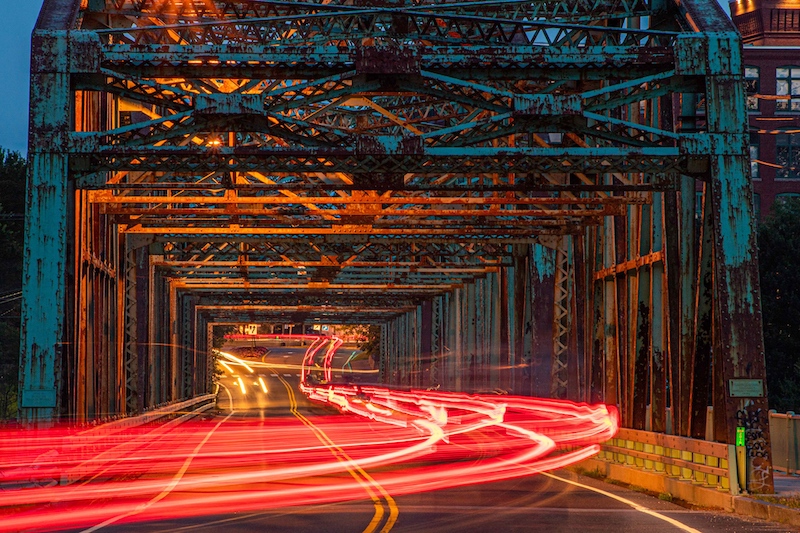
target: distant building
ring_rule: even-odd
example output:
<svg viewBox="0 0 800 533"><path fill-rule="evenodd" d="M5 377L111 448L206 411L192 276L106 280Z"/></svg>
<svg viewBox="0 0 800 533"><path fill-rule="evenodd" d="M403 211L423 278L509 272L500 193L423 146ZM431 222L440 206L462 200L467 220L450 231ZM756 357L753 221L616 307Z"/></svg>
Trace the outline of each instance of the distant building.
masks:
<svg viewBox="0 0 800 533"><path fill-rule="evenodd" d="M744 44L744 60L749 116L751 165L755 196L755 213L761 217L767 215L773 203L789 197L800 197L800 2L796 0L736 0L730 2L731 17L742 36Z"/></svg>

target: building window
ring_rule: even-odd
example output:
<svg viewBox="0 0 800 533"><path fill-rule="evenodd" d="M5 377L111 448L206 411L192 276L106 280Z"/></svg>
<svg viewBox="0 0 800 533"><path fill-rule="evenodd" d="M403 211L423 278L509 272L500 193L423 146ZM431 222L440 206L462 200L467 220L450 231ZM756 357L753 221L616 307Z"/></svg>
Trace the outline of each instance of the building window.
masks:
<svg viewBox="0 0 800 533"><path fill-rule="evenodd" d="M776 101L776 109L780 111L800 111L800 67L782 67L776 69L776 94L779 96L785 96L790 98L780 99Z"/></svg>
<svg viewBox="0 0 800 533"><path fill-rule="evenodd" d="M795 200L800 199L800 193L780 193L776 195L775 200L776 203L785 203L790 200Z"/></svg>
<svg viewBox="0 0 800 533"><path fill-rule="evenodd" d="M776 170L776 179L800 179L800 168L797 167L800 165L800 135L790 134L778 134L776 137L776 163L781 167Z"/></svg>
<svg viewBox="0 0 800 533"><path fill-rule="evenodd" d="M745 67L744 71L745 79L745 87L747 99L747 109L751 111L758 111L759 107L759 100L757 96L760 89L760 84L759 67Z"/></svg>
<svg viewBox="0 0 800 533"><path fill-rule="evenodd" d="M757 223L760 219L761 213L761 201L760 194L754 192L753 197L754 217Z"/></svg>
<svg viewBox="0 0 800 533"><path fill-rule="evenodd" d="M759 134L755 133L749 135L750 138L749 151L750 162L751 178L754 179L759 179Z"/></svg>

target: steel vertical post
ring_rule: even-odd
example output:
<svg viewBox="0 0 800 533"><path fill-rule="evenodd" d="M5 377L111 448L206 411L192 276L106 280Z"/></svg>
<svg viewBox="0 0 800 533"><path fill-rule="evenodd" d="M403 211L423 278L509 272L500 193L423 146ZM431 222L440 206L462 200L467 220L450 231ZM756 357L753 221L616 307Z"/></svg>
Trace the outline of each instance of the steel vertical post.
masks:
<svg viewBox="0 0 800 533"><path fill-rule="evenodd" d="M756 236L753 217L752 184L749 178L749 156L746 133L747 120L740 39L733 29L725 32L710 33L704 36L706 75L707 115L710 144L710 168L714 238L714 269L715 307L714 350L721 360L726 390L724 407L727 419L726 442L734 443L737 425L746 425L749 433L748 452L748 489L752 492L773 492L773 484L766 391L747 393L750 397L734 394L733 387L740 380L765 380L764 351ZM691 0L688 5L695 13L709 8Z"/></svg>
<svg viewBox="0 0 800 533"><path fill-rule="evenodd" d="M532 279L531 280L532 360L531 368L532 382L532 395L539 397L550 397L551 391L554 340L554 323L556 268L556 249L537 244L531 246L532 252L530 262Z"/></svg>
<svg viewBox="0 0 800 533"><path fill-rule="evenodd" d="M664 265L662 261L655 261L651 267L652 278L651 283L651 388L651 426L653 431L661 433L666 432L667 386L667 345L665 337L665 322L667 314L665 307L667 303L664 292L666 287ZM652 238L652 253L664 251L663 240L663 229L664 225L663 210L663 193L653 193Z"/></svg>
<svg viewBox="0 0 800 533"><path fill-rule="evenodd" d="M65 275L68 245L68 215L67 204L70 192L68 177L67 135L71 128L72 107L68 66L68 32L55 29L38 29L33 33L32 46L31 87L47 87L47 91L31 91L29 166L27 188L23 285L19 403L21 420L30 422L51 420L60 414L62 389L61 362L64 337L64 317L66 313ZM71 18L58 23L65 31L71 24Z"/></svg>

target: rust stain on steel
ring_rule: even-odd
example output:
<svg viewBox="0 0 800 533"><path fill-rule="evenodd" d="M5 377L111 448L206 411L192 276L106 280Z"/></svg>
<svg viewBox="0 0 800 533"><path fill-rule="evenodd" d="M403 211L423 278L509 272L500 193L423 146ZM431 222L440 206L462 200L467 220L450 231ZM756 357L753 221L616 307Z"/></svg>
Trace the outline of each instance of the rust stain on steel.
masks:
<svg viewBox="0 0 800 533"><path fill-rule="evenodd" d="M382 74L386 75L399 74L419 74L421 69L420 62L420 55L418 49L410 47L403 48L392 46L363 46L357 48L355 54L357 74Z"/></svg>

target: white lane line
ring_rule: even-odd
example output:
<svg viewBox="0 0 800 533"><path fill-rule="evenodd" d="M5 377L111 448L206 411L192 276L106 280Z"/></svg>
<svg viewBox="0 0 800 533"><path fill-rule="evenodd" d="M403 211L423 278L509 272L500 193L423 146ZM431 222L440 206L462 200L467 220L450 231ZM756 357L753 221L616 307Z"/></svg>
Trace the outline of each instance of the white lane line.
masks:
<svg viewBox="0 0 800 533"><path fill-rule="evenodd" d="M618 501L631 507L635 510L662 520L688 533L703 533L698 530L684 524L674 519L647 508L632 501L615 494L580 483L547 473L541 473L545 476L578 487L592 491Z"/></svg>
<svg viewBox="0 0 800 533"><path fill-rule="evenodd" d="M178 484L188 469L192 461L199 453L202 448L216 430L234 414L233 409L229 414L208 432L201 442L196 446L190 455L188 455L182 466L165 489L159 494L147 502L139 505L129 512L110 518L105 521L90 528L84 530L80 533L92 533L125 518L138 514L150 507L167 496Z"/></svg>

